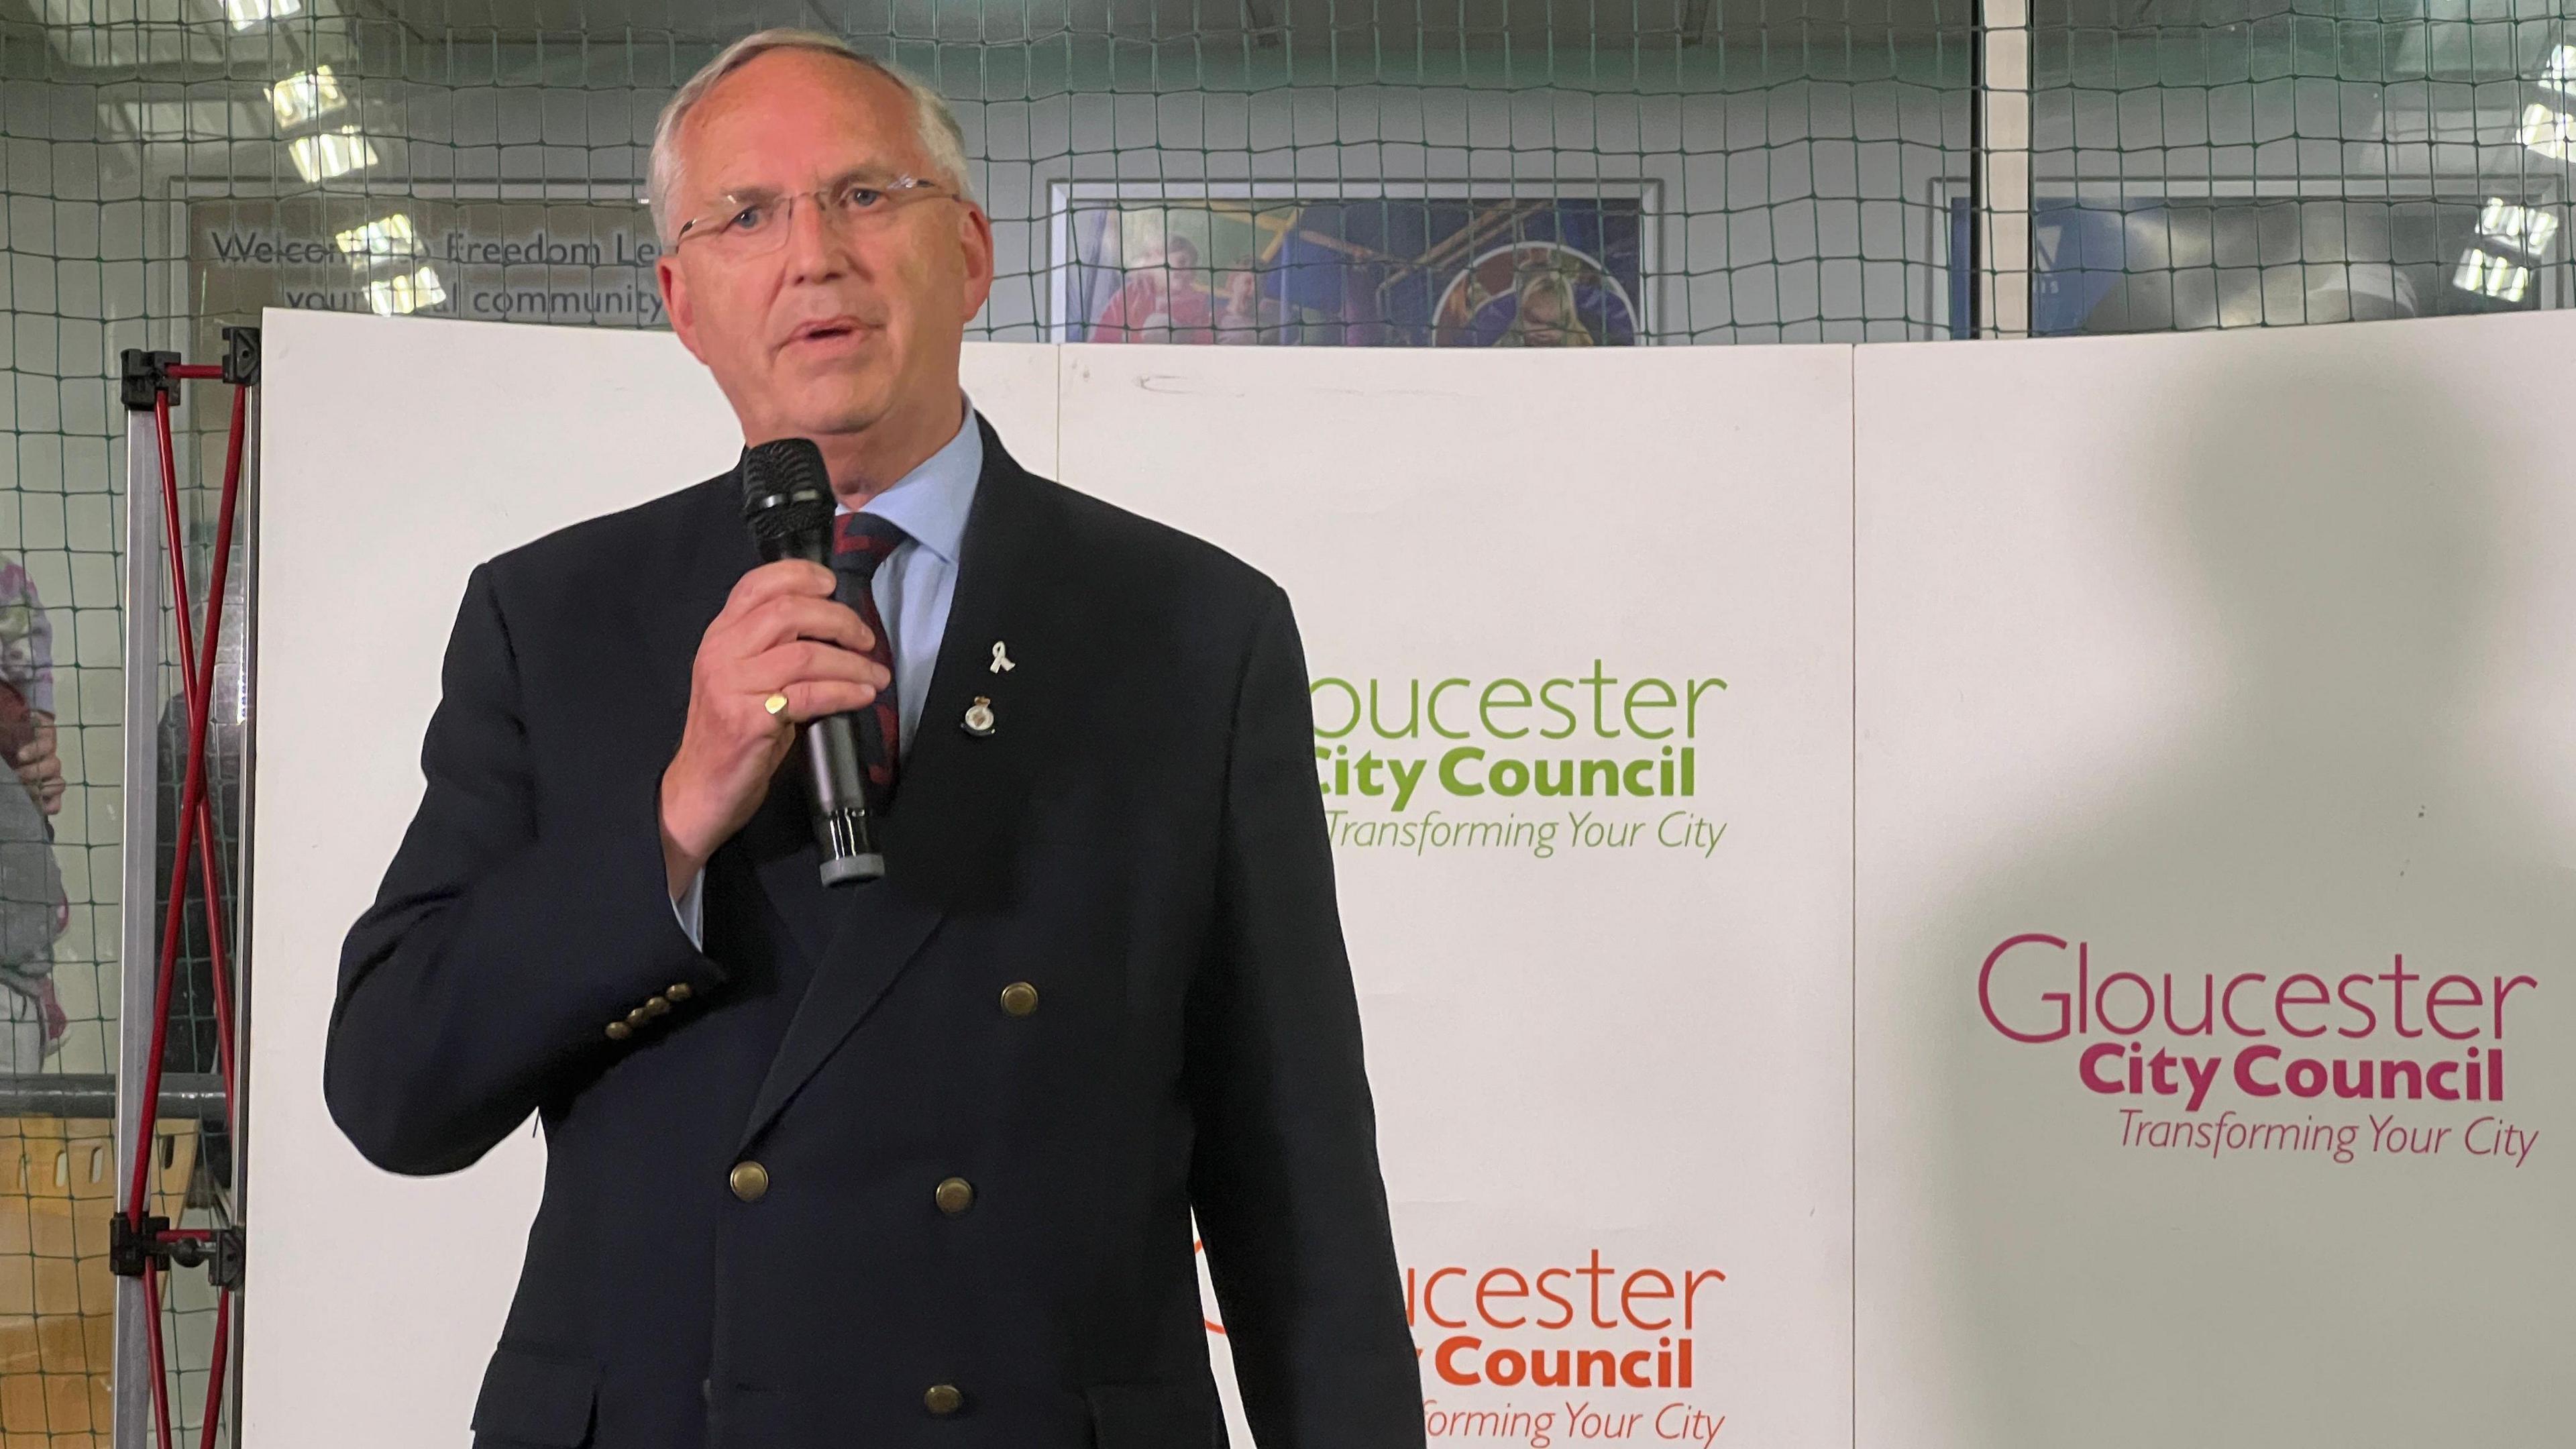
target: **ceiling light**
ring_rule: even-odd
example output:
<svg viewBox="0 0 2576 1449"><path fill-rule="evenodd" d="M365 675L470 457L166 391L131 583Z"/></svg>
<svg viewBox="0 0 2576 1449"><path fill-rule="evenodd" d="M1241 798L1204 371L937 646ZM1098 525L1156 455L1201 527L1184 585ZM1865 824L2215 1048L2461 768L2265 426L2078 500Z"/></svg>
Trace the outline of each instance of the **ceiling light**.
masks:
<svg viewBox="0 0 2576 1449"><path fill-rule="evenodd" d="M2557 218L2546 210L2509 203L2501 198L2491 198L2486 202L2478 223L2479 236L2537 258L2545 259L2559 225Z"/></svg>
<svg viewBox="0 0 2576 1449"><path fill-rule="evenodd" d="M353 266L363 270L370 264L396 258L409 258L419 255L418 235L412 219L406 214L397 213L368 222L361 226L336 233L334 240Z"/></svg>
<svg viewBox="0 0 2576 1449"><path fill-rule="evenodd" d="M331 67L324 65L277 81L270 89L269 96L280 131L293 129L347 107L347 97Z"/></svg>
<svg viewBox="0 0 2576 1449"><path fill-rule="evenodd" d="M2539 83L2545 87L2561 90L2576 90L2576 45L2563 44L2555 47L2538 76Z"/></svg>
<svg viewBox="0 0 2576 1449"><path fill-rule="evenodd" d="M2508 302L2520 302L2525 295L2531 278L2531 269L2507 258L2478 249L2472 249L2463 255L2452 284L2458 289Z"/></svg>
<svg viewBox="0 0 2576 1449"><path fill-rule="evenodd" d="M2523 113L2519 130L2520 143L2549 159L2566 161L2576 146L2576 118L2539 103L2532 103Z"/></svg>
<svg viewBox="0 0 2576 1449"><path fill-rule="evenodd" d="M376 164L379 158L367 139L352 125L337 130L302 136L289 143L290 159L307 183L333 178Z"/></svg>
<svg viewBox="0 0 2576 1449"><path fill-rule="evenodd" d="M303 10L302 0L224 0L224 8L233 30L250 30L260 24L293 16Z"/></svg>
<svg viewBox="0 0 2576 1449"><path fill-rule="evenodd" d="M392 316L407 314L442 303L448 298L444 286L433 269L423 266L410 273L369 283L367 289L371 308L379 315Z"/></svg>

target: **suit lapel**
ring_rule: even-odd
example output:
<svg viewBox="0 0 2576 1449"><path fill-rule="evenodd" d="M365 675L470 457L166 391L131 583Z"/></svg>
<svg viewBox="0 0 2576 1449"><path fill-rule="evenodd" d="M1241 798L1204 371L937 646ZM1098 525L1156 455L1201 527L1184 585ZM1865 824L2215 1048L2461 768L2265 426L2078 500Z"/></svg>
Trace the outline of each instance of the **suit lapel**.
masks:
<svg viewBox="0 0 2576 1449"><path fill-rule="evenodd" d="M1022 472L982 419L986 459L965 531L948 622L891 812L877 822L889 874L876 884L827 890L818 883L810 840L801 849L801 875L763 867L762 878L771 893L818 901L825 930L816 968L745 1122L740 1143L748 1147L875 1006L946 921L1000 906L1012 892L1012 833L1046 726L1053 630L1041 607L1050 593L1051 558L1044 548L1044 487ZM986 700L996 723L988 735L969 734L960 723L978 696ZM992 669L992 645L1003 640L1027 664L1002 673ZM802 830L802 789L783 774L770 802L787 796Z"/></svg>

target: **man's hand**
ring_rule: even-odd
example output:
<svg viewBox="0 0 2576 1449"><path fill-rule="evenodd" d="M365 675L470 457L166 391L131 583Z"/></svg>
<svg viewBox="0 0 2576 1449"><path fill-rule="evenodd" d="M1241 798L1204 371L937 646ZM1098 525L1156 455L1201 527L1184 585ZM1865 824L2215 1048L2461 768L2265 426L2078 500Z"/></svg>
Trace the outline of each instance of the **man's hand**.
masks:
<svg viewBox="0 0 2576 1449"><path fill-rule="evenodd" d="M66 789L66 780L57 749L57 731L51 716L36 714L38 726L34 738L19 749L13 763L19 777L35 803L48 815L59 813Z"/></svg>
<svg viewBox="0 0 2576 1449"><path fill-rule="evenodd" d="M836 576L820 563L783 559L744 574L704 635L693 666L691 695L682 742L661 780L659 817L670 893L678 899L718 847L746 824L764 799L772 777L795 740L791 724L865 707L889 681L888 671L866 655L874 640L853 609L832 599ZM771 694L785 694L787 707L774 716L763 705Z"/></svg>

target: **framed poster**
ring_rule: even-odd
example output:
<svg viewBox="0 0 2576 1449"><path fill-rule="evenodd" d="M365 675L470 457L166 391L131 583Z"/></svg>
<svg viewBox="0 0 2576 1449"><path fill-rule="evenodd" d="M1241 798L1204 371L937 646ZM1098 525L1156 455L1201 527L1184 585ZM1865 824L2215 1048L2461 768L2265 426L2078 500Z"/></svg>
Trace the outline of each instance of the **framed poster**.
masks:
<svg viewBox="0 0 2576 1449"><path fill-rule="evenodd" d="M1052 202L1050 337L1056 341L1202 344L1498 347L1635 345L1652 331L1646 305L1657 184L1636 181L1579 183L1579 190L1540 192L1513 184L1058 182Z"/></svg>

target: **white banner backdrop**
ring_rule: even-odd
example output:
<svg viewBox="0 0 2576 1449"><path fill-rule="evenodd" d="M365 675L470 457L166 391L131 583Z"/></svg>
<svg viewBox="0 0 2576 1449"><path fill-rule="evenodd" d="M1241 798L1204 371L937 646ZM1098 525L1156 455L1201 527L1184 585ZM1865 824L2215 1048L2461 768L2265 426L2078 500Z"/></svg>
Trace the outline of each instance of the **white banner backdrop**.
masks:
<svg viewBox="0 0 2576 1449"><path fill-rule="evenodd" d="M1209 538L1273 575L1295 601L1306 647L1329 816L1432 1441L1543 1446L1601 1441L1825 1446L1849 1443L1850 797L1849 352L1830 348L1524 354L1098 347L1067 349L1061 463L1077 486Z"/></svg>
<svg viewBox="0 0 2576 1449"><path fill-rule="evenodd" d="M1179 348L970 348L969 384L1023 462L1231 548L1288 586L1305 632L1326 792L1433 1444L1667 1443L2055 1449L2068 1445L2551 1442L2576 1415L2560 1365L2576 1341L2565 1131L2564 870L2576 824L2576 665L2556 642L2576 605L2576 518L2548 408L2525 400L2576 345L2576 316L2099 342L1501 354ZM246 1423L263 1449L457 1445L516 1270L539 1167L529 1138L453 1180L390 1180L341 1143L318 1098L335 954L418 797L415 755L453 605L471 563L565 521L681 486L725 464L736 436L710 386L667 336L271 313L263 513Z"/></svg>
<svg viewBox="0 0 2576 1449"><path fill-rule="evenodd" d="M2535 383L2576 360L2576 316L2536 315L2028 345L1861 348L1858 355L1859 1442L1938 1449L2565 1443L2576 1420L2576 1168L2566 964L2576 953L2575 665L2576 527L2564 414Z"/></svg>

